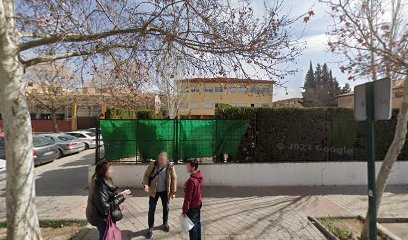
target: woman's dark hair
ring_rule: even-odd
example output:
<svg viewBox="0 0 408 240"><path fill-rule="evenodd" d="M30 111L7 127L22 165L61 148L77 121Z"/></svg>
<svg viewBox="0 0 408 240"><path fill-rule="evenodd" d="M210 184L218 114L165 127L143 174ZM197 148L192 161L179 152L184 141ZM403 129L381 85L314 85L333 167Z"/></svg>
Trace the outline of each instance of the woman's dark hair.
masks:
<svg viewBox="0 0 408 240"><path fill-rule="evenodd" d="M97 179L101 179L105 178L106 174L106 173L111 165L111 163L106 161L102 161L97 164L95 168L95 172L92 177L92 181L95 181Z"/></svg>
<svg viewBox="0 0 408 240"><path fill-rule="evenodd" d="M193 170L197 170L198 168L198 162L195 158L194 160L188 160L187 163L188 164L193 168L195 169Z"/></svg>

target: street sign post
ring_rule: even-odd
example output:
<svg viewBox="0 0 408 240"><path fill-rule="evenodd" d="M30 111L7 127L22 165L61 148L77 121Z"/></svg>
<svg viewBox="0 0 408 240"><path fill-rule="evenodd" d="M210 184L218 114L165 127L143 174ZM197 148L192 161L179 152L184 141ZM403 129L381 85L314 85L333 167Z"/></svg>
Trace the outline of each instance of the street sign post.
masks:
<svg viewBox="0 0 408 240"><path fill-rule="evenodd" d="M391 118L392 94L391 80L387 78L356 86L354 91L355 121L366 121L367 127L367 162L369 211L368 217L369 225L369 240L377 240L377 229L376 222L377 218L376 203L376 194L375 149L375 120L387 120Z"/></svg>

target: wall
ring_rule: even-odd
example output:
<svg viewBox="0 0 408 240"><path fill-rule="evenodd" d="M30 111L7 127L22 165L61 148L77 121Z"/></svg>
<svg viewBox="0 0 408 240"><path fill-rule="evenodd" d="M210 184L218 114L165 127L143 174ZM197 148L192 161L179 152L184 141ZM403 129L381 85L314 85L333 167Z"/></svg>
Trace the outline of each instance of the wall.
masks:
<svg viewBox="0 0 408 240"><path fill-rule="evenodd" d="M77 117L77 129L82 130L82 129L95 128L97 125L97 117Z"/></svg>
<svg viewBox="0 0 408 240"><path fill-rule="evenodd" d="M316 163L265 163L243 164L205 164L198 166L204 175L206 186L286 186L341 185L367 185L367 164L363 162L318 162ZM141 187L143 175L147 165L123 164L117 164L115 167L115 175L113 181L120 187ZM390 184L408 184L408 161L396 163L388 182ZM188 177L183 164L176 165L176 170L178 177L178 185L183 186L185 181ZM89 166L89 177L93 174L94 166ZM380 168L381 162L377 162L376 166L377 172Z"/></svg>
<svg viewBox="0 0 408 240"><path fill-rule="evenodd" d="M51 120L31 120L31 121L33 132L53 132L54 130L53 121ZM57 120L60 132L64 132L71 131L71 120ZM0 122L0 128L2 128L3 124L1 119Z"/></svg>
<svg viewBox="0 0 408 240"><path fill-rule="evenodd" d="M52 132L54 131L53 122L52 120L31 120L33 132ZM69 120L57 120L59 131L62 132L71 131L71 121Z"/></svg>

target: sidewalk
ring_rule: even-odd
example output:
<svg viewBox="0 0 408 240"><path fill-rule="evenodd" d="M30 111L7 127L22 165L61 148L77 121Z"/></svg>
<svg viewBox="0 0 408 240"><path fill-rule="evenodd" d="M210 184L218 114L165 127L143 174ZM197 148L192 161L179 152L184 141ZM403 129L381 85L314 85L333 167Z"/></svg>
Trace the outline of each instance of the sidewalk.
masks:
<svg viewBox="0 0 408 240"><path fill-rule="evenodd" d="M352 216L365 213L367 205L366 186L299 187L263 187L251 188L205 187L203 191L202 227L203 239L325 239L321 233L308 221L307 216L321 217L326 216ZM85 152L58 160L53 163L36 168L37 196L36 201L39 219L85 219L85 212L87 197L87 166L93 162L93 153ZM147 226L148 198L141 189L132 189L132 196L128 198L125 204L124 219L117 224L123 232L125 239L143 239ZM387 189L379 216L384 217L408 217L408 185L391 186ZM183 190L179 188L177 197L170 205L170 233L165 233L158 228L154 232L154 239L188 239L188 235L179 231L179 217L183 200ZM5 181L0 181L0 221L5 221ZM95 228L90 228L80 234L77 240L88 240L97 239L97 233ZM156 226L161 225L162 208L159 200L156 215Z"/></svg>
<svg viewBox="0 0 408 240"><path fill-rule="evenodd" d="M233 188L213 187L204 189L204 203L202 216L203 234L203 239L325 239L321 233L307 220L307 216L321 217L326 216L350 216L358 214L364 214L366 202L365 197L360 193L365 191L363 187L303 187ZM117 225L123 230L125 239L143 239L147 225L148 199L141 190L133 190L134 196L128 199L125 206L124 219ZM392 186L391 192L387 192L383 204L386 214L381 212L380 217L408 217L408 208L402 204L408 202L408 194L405 186ZM159 229L154 231L155 239L188 239L187 234L178 231L178 217L181 210L182 200L180 195L171 205L170 221L171 233L165 233ZM93 230L77 239L94 239L97 231ZM156 225L161 224L161 207L159 203L156 215ZM345 193L340 195L336 192L341 191Z"/></svg>
<svg viewBox="0 0 408 240"><path fill-rule="evenodd" d="M363 195L355 193L355 189L364 191L364 187L344 187L337 189L330 187L296 187L278 188L274 187L266 188L236 188L213 187L204 189L204 203L202 213L203 239L325 239L317 229L307 220L307 216L321 217L326 216L349 216L365 213L366 200ZM85 219L86 196L39 196L37 200L38 211L41 219ZM132 189L133 196L127 199L125 205L124 218L118 225L123 232L125 239L143 239L147 225L148 199L141 190ZM408 200L407 186L392 187L393 191L386 193L380 217L408 217L408 208L406 204ZM182 195L178 194L177 198L171 202L170 222L171 232L165 233L156 227L154 233L154 239L188 239L187 234L178 231L178 219L182 204ZM92 228L82 233L76 240L98 239L96 229ZM162 211L159 201L156 214L156 226L162 223L161 217ZM4 197L0 198L1 218L4 219ZM339 194L334 190L339 190L344 193Z"/></svg>

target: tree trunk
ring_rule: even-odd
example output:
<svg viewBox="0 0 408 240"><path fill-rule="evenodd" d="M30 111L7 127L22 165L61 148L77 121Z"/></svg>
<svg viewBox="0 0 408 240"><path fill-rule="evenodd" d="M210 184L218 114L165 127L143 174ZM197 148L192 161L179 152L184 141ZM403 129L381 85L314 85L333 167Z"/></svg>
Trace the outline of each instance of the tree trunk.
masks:
<svg viewBox="0 0 408 240"><path fill-rule="evenodd" d="M57 120L56 113L55 111L51 111L51 116L53 123L53 128L55 133L58 133L59 132L59 128Z"/></svg>
<svg viewBox="0 0 408 240"><path fill-rule="evenodd" d="M35 204L34 169L32 146L32 138L30 117L25 99L24 86L22 79L22 67L18 60L18 49L16 45L16 37L14 1L8 0L0 0L0 98L0 108L3 120L6 137L7 178L6 197L7 239L26 240L39 240L41 237Z"/></svg>
<svg viewBox="0 0 408 240"><path fill-rule="evenodd" d="M406 141L407 130L408 114L408 78L407 76L404 82L404 86L403 101L399 111L396 127L395 131L394 138L388 150L380 170L377 176L376 187L376 204L377 214L379 211L383 195L386 185L387 178L390 174L394 164L404 145ZM368 239L368 210L367 212L366 219L361 236L362 239Z"/></svg>

